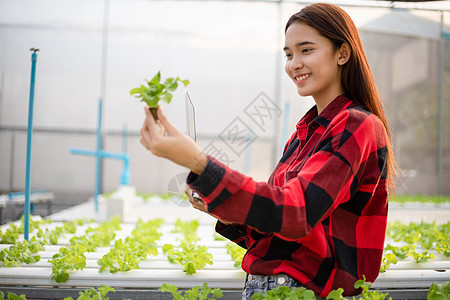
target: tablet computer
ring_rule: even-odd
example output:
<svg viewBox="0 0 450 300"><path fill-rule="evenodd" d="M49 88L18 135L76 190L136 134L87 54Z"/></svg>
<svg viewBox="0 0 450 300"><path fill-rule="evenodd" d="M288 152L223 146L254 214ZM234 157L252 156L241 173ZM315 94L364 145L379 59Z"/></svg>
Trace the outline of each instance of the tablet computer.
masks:
<svg viewBox="0 0 450 300"><path fill-rule="evenodd" d="M197 135L196 131L195 114L195 109L187 89L185 91L185 99L186 121L186 127L187 135L195 141L196 141ZM192 197L198 201L202 201L201 197L194 191L192 191Z"/></svg>

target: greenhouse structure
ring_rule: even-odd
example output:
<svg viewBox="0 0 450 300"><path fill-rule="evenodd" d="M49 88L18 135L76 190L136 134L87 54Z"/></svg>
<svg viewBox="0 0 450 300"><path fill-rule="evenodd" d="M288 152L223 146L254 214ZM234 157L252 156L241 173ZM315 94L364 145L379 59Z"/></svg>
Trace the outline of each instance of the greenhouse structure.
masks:
<svg viewBox="0 0 450 300"><path fill-rule="evenodd" d="M231 167L261 181L267 181L298 121L315 104L311 97L300 97L284 70L284 26L289 17L306 5L319 1L274 0L186 0L0 0L0 292L23 295L28 299L54 299L75 298L90 289L93 294L107 287L114 289L106 295L111 299L173 299L172 294L161 288L166 284L175 286L182 292L198 287L220 289L223 299L240 299L246 276L239 264L242 252L214 233L215 219L192 208L183 195L188 170L152 155L139 142L145 106L129 92L157 74L189 80L189 85L177 89L170 105L164 104L165 112L180 130L189 133L185 103L187 90L195 110L196 141L204 151ZM372 292L386 293L393 299L425 299L433 287L450 285L449 230L450 208L450 1L411 1L329 0L345 9L357 25L392 131L392 140L399 171L395 184L398 199L389 204L389 225L382 271L370 288ZM437 199L434 203L427 200L402 203L400 199ZM194 263L187 263L183 260L188 253Z"/></svg>

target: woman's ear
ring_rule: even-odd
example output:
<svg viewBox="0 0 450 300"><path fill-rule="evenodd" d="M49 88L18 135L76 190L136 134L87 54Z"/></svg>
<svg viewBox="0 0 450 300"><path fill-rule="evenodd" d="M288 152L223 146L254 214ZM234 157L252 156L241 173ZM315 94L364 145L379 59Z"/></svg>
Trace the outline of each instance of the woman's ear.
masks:
<svg viewBox="0 0 450 300"><path fill-rule="evenodd" d="M339 56L338 57L338 65L343 65L350 59L351 53L351 49L348 43L346 42L344 42L338 51Z"/></svg>

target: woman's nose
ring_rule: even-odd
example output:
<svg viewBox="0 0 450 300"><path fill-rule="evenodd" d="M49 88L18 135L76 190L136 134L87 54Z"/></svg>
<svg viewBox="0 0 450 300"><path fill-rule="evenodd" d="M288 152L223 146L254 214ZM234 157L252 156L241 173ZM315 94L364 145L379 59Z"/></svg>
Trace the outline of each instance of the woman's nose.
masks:
<svg viewBox="0 0 450 300"><path fill-rule="evenodd" d="M289 69L293 71L296 70L301 69L303 67L303 63L301 59L297 56L294 56L290 61Z"/></svg>

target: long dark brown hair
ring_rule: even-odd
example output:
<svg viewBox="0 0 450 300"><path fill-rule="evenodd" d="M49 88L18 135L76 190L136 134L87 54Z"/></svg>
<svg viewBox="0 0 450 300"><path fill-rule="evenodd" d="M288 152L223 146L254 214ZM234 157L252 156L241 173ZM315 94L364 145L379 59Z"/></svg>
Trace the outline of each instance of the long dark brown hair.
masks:
<svg viewBox="0 0 450 300"><path fill-rule="evenodd" d="M388 157L387 164L388 183L390 192L393 194L394 188L394 177L396 166L392 148L390 131L381 100L366 56L363 47L357 28L348 14L341 8L335 5L326 3L315 3L305 7L299 12L291 16L286 25L285 32L294 23L303 23L315 29L323 36L329 39L333 44L336 51L347 41L351 49L351 55L347 63L342 66L341 80L346 95L361 106L377 116L383 124L386 132Z"/></svg>

